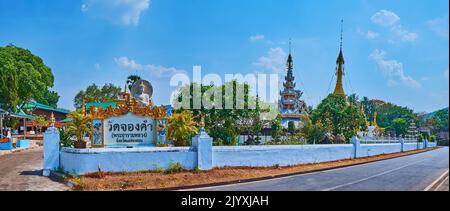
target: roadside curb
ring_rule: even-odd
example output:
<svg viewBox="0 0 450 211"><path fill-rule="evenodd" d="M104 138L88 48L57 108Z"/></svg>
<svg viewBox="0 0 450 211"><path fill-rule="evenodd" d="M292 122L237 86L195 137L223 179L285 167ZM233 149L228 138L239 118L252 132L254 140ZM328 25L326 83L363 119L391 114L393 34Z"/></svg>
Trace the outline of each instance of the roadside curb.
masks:
<svg viewBox="0 0 450 211"><path fill-rule="evenodd" d="M449 170L448 170L445 172L431 184L423 190L426 191L437 191L442 184L447 178L448 180L449 174Z"/></svg>
<svg viewBox="0 0 450 211"><path fill-rule="evenodd" d="M69 191L72 191L73 187L75 187L75 184L72 182L65 179L70 175L68 175L63 173L51 171L49 178L54 181L65 185L69 187Z"/></svg>

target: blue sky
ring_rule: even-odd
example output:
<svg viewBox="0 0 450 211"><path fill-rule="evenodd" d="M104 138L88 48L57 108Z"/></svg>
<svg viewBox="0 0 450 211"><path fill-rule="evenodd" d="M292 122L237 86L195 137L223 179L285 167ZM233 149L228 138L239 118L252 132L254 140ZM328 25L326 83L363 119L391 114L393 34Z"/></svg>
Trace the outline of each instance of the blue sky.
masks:
<svg viewBox="0 0 450 211"><path fill-rule="evenodd" d="M340 20L344 18L344 54L346 61L345 92L388 101L413 108L416 112L431 111L448 106L449 96L449 22L449 0L347 0L343 1L331 0L313 1L297 0L76 0L69 1L3 0L0 4L0 45L13 44L30 50L44 59L45 63L52 68L56 79L54 88L61 96L59 106L72 109L75 93L93 83L100 85L111 82L122 87L127 76L136 72L154 85L154 102L167 105L172 88L168 85L172 74L185 71L191 73L193 65L201 65L204 74L249 73L259 72L284 74L284 65L287 55L289 38L292 38L292 47L298 88L305 92L303 99L310 105L317 105L326 95L333 75L339 48Z"/></svg>

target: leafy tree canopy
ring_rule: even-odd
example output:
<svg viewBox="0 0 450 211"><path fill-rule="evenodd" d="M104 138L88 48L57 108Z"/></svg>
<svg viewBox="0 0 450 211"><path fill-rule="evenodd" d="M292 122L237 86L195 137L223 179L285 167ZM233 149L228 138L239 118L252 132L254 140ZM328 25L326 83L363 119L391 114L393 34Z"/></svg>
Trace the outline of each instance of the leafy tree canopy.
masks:
<svg viewBox="0 0 450 211"><path fill-rule="evenodd" d="M347 99L347 97L338 95L331 94L323 100L311 114L311 119L313 124L320 123L321 128L327 132L335 136L343 135L347 141L352 137L355 136L357 131L366 129L366 125L365 116L361 109L359 104L356 98L351 98Z"/></svg>
<svg viewBox="0 0 450 211"><path fill-rule="evenodd" d="M54 84L54 77L50 68L46 66L41 58L33 54L28 50L11 45L4 47L0 47L0 106L5 109L15 111L17 106L22 102L27 103L33 99L40 103L41 103L56 107L59 97L57 93L49 90Z"/></svg>
<svg viewBox="0 0 450 211"><path fill-rule="evenodd" d="M415 120L417 120L417 115L413 111L413 110L407 107L403 107L390 103L379 100L370 100L366 97L364 97L361 102L364 106L365 113L367 117L369 122L373 122L374 113L377 112L377 122L380 127L385 128L391 128L394 119L401 118L405 119L408 122Z"/></svg>
<svg viewBox="0 0 450 211"><path fill-rule="evenodd" d="M90 102L95 102L100 103L105 102L109 102L113 101L117 99L121 91L121 88L112 84L106 84L102 87L99 87L95 84L89 85L86 89L81 91L75 96L74 101L74 106L78 109L80 109L83 103L84 98L86 101Z"/></svg>
<svg viewBox="0 0 450 211"><path fill-rule="evenodd" d="M185 110L190 110L196 118L197 123L200 121L200 116L204 116L205 120L205 128L209 135L214 138L214 145L237 145L237 139L239 134L247 134L249 139L252 139L259 135L263 126L263 122L260 115L262 110L260 106L263 102L260 102L258 97L250 95L250 88L247 84L243 84L233 81L220 86L192 84L183 87L179 90L177 100L173 102L174 108L174 113L179 113ZM216 108L206 104L202 101L201 105L194 105L194 101L192 96L194 96L194 89L201 90L201 97L206 98L209 96ZM236 99L244 99L241 102L244 109L241 109L237 106L241 103ZM231 102L231 108L226 107L226 102ZM215 96L215 93L220 93L221 90L222 96ZM226 87L231 94L225 94ZM240 97L238 90L244 90ZM184 101L182 97L186 97ZM223 109L225 107L228 109Z"/></svg>

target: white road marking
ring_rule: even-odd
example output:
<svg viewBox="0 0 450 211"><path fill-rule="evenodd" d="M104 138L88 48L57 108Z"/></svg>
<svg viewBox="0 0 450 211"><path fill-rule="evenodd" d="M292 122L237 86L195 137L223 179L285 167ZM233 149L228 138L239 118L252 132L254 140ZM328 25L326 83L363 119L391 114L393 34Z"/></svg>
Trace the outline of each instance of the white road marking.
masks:
<svg viewBox="0 0 450 211"><path fill-rule="evenodd" d="M449 170L445 171L447 172L443 172L445 173L443 174L431 184L424 189L424 191L430 191L433 186L434 186L440 181L447 175L448 178L448 176ZM443 183L441 183L438 187L442 186ZM444 179L443 181L445 181Z"/></svg>
<svg viewBox="0 0 450 211"><path fill-rule="evenodd" d="M377 177L388 174L392 172L397 171L404 168L411 166L418 163L426 161L426 159L424 159L419 161L406 165L393 169L389 170L390 171L385 171L381 173L368 177L352 182L351 182L337 186L330 188L324 189L321 191L329 191L337 189L343 187L348 186L362 182Z"/></svg>
<svg viewBox="0 0 450 211"><path fill-rule="evenodd" d="M222 188L229 187L245 185L253 184L262 183L273 181L282 180L291 178L311 175L324 173L342 170L373 164L374 162L370 162L368 163L358 164L356 165L338 168L322 171L307 173L288 176L276 178L261 180L256 181L248 182L233 184L224 185L212 186L199 188L185 189L181 189L177 191L199 191L218 188ZM389 160L385 160L375 161L376 162L374 163L379 162L391 160L393 159L387 159ZM424 153L420 153L418 154L413 154L406 157L417 155L423 154ZM396 158L392 158L395 159L400 159L405 157L398 157Z"/></svg>

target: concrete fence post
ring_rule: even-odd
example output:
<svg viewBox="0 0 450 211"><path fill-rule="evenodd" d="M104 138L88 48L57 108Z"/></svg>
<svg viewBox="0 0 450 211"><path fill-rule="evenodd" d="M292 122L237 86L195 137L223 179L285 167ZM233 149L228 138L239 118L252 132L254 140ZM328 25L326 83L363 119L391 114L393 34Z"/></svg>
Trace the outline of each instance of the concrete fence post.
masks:
<svg viewBox="0 0 450 211"><path fill-rule="evenodd" d="M360 140L355 136L351 139L351 143L353 144L353 153L352 151L353 158L357 158L359 147L360 149Z"/></svg>
<svg viewBox="0 0 450 211"><path fill-rule="evenodd" d="M58 168L60 164L60 138L59 131L53 126L52 126L48 128L44 134L43 145L44 149L43 168L43 176L50 176L51 171L56 171Z"/></svg>
<svg viewBox="0 0 450 211"><path fill-rule="evenodd" d="M213 166L212 155L212 143L213 139L208 135L204 129L205 128L202 128L199 134L195 136L192 140L192 146L197 149L197 167L198 169L203 171L207 170L211 170Z"/></svg>
<svg viewBox="0 0 450 211"><path fill-rule="evenodd" d="M405 144L405 140L402 138L401 137L399 141L401 145L401 152L404 152Z"/></svg>

